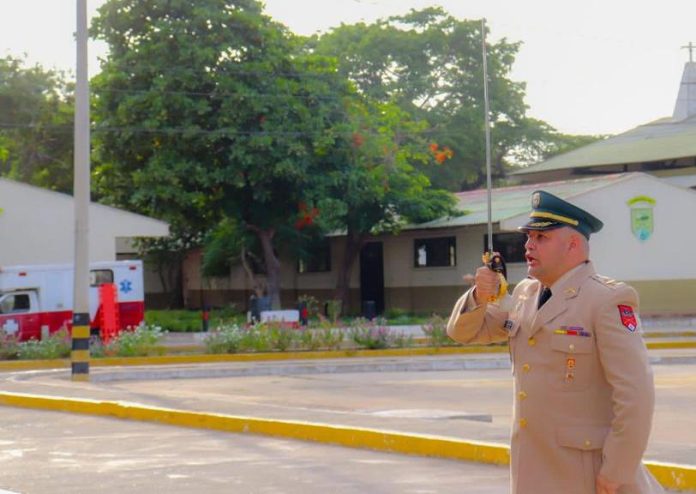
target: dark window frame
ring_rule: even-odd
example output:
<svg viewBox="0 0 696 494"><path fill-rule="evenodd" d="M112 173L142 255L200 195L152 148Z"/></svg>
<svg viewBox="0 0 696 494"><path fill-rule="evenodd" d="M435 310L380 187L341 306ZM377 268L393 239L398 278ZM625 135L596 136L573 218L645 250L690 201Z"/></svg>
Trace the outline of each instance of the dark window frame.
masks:
<svg viewBox="0 0 696 494"><path fill-rule="evenodd" d="M113 269L91 269L90 272L90 287L98 287L104 284L113 284L115 278Z"/></svg>
<svg viewBox="0 0 696 494"><path fill-rule="evenodd" d="M297 274L327 273L332 271L331 246L329 240L321 243L316 243L306 259L299 258L296 265Z"/></svg>
<svg viewBox="0 0 696 494"><path fill-rule="evenodd" d="M456 267L457 263L457 257L456 236L444 236L440 237L430 237L414 239L413 248L413 266L418 269L423 268L438 268L442 267L447 268ZM421 263L419 252L423 246L425 249L425 264Z"/></svg>
<svg viewBox="0 0 696 494"><path fill-rule="evenodd" d="M518 232L502 232L493 234L493 242L494 250L501 254L506 263L526 263L525 252L525 245L527 237L526 233ZM488 242L487 235L483 235L483 246L484 252L487 248Z"/></svg>

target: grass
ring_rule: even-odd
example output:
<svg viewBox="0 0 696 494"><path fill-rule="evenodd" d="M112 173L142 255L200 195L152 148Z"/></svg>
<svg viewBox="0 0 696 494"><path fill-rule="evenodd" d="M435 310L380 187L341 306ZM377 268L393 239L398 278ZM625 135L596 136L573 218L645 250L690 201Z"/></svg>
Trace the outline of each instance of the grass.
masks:
<svg viewBox="0 0 696 494"><path fill-rule="evenodd" d="M157 326L168 332L198 332L203 331L203 325L202 314L200 310L147 310L145 314L145 323L150 326ZM242 324L246 323L246 316L229 309L215 309L210 311L209 316L209 328L212 329L219 326Z"/></svg>

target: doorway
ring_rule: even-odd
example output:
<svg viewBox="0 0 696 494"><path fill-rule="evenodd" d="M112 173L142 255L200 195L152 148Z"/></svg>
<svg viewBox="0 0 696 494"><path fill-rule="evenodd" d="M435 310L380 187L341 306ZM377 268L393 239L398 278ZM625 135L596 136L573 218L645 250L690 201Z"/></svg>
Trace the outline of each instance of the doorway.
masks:
<svg viewBox="0 0 696 494"><path fill-rule="evenodd" d="M384 309L384 279L383 256L383 246L382 242L368 242L363 247L360 254L360 274L361 308L364 316L369 317L371 305L374 312L372 316L383 313Z"/></svg>

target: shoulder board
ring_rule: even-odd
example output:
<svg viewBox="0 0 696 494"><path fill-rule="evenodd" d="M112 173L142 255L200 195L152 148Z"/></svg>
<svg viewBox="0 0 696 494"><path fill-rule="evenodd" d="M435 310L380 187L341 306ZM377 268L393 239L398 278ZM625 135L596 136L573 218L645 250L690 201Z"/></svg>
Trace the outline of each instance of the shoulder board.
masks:
<svg viewBox="0 0 696 494"><path fill-rule="evenodd" d="M596 274L592 276L591 275L591 279L600 284L610 289L616 289L625 285L623 282L617 281L608 277Z"/></svg>

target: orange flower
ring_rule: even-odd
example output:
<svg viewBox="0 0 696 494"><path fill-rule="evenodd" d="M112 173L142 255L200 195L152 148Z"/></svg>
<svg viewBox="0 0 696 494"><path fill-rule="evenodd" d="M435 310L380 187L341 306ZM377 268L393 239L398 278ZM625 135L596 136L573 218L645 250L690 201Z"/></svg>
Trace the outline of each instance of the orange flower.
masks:
<svg viewBox="0 0 696 494"><path fill-rule="evenodd" d="M438 149L438 144L436 143L431 143L429 146L429 150L430 148L431 152L436 153Z"/></svg>

